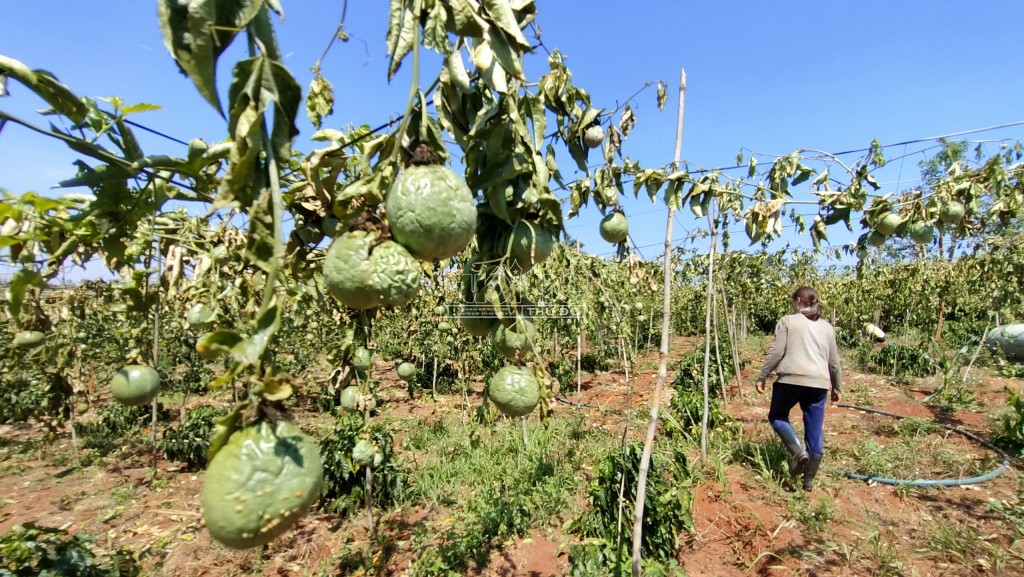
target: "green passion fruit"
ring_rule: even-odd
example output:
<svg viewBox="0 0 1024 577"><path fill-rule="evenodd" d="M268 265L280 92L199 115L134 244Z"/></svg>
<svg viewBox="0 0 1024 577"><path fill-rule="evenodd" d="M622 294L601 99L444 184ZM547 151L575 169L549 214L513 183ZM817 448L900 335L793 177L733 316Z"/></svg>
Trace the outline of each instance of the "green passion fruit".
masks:
<svg viewBox="0 0 1024 577"><path fill-rule="evenodd" d="M533 350L536 337L536 328L532 322L524 318L518 318L514 323L507 327L499 322L492 335L492 343L497 351L507 358L511 359Z"/></svg>
<svg viewBox="0 0 1024 577"><path fill-rule="evenodd" d="M492 376L488 383L487 394L489 399L503 414L513 417L520 417L531 413L540 401L540 386L531 368L510 365L504 367Z"/></svg>
<svg viewBox="0 0 1024 577"><path fill-rule="evenodd" d="M132 406L140 406L151 402L157 395L159 391L160 379L156 370L151 367L143 365L128 365L118 370L114 375L111 381L111 392L115 400L125 405Z"/></svg>
<svg viewBox="0 0 1024 577"><path fill-rule="evenodd" d="M872 230L867 236L865 242L869 245L873 247L880 247L884 244L886 240L886 236L877 231Z"/></svg>
<svg viewBox="0 0 1024 577"><path fill-rule="evenodd" d="M521 221L516 225L511 238L512 245L511 249L512 271L522 273L527 272L550 256L554 248L555 236L546 229L537 224Z"/></svg>
<svg viewBox="0 0 1024 577"><path fill-rule="evenodd" d="M373 247L378 234L364 231L351 231L338 236L329 248L323 262L323 274L327 288L334 298L349 308L366 309L381 306L401 306L410 301L419 289L421 269L418 261L401 245L390 240Z"/></svg>
<svg viewBox="0 0 1024 577"><path fill-rule="evenodd" d="M957 224L965 217L965 208L963 204L955 200L944 203L940 208L939 213L939 218L943 224Z"/></svg>
<svg viewBox="0 0 1024 577"><path fill-rule="evenodd" d="M600 224L600 235L605 241L616 244L625 241L628 235L628 222L626 216L620 212L613 212L604 217Z"/></svg>
<svg viewBox="0 0 1024 577"><path fill-rule="evenodd" d="M410 362L400 362L396 368L396 371L400 379L407 382L412 380L415 377L417 370L416 366Z"/></svg>
<svg viewBox="0 0 1024 577"><path fill-rule="evenodd" d="M930 222L922 221L918 221L910 224L907 230L912 240L918 244L928 244L933 240L935 231L934 227Z"/></svg>
<svg viewBox="0 0 1024 577"><path fill-rule="evenodd" d="M358 387L354 385L351 385L342 390L340 397L340 403L343 408L349 410L354 410L357 408L361 395Z"/></svg>
<svg viewBox="0 0 1024 577"><path fill-rule="evenodd" d="M358 440L352 451L352 457L354 462L360 465L366 465L373 462L377 449L374 444L366 440Z"/></svg>
<svg viewBox="0 0 1024 577"><path fill-rule="evenodd" d="M366 347L359 347L354 351L352 358L352 364L354 368L360 371L369 371L371 368L373 363L372 354Z"/></svg>
<svg viewBox="0 0 1024 577"><path fill-rule="evenodd" d="M881 234L885 236L891 236L903 222L903 219L897 213L888 213L876 223L875 229Z"/></svg>
<svg viewBox="0 0 1024 577"><path fill-rule="evenodd" d="M585 129L583 136L583 141L586 146L591 149L599 147L602 143L605 137L605 132L600 124L593 124Z"/></svg>
<svg viewBox="0 0 1024 577"><path fill-rule="evenodd" d="M217 541L230 548L245 549L266 544L295 525L320 495L323 478L323 470L317 442L291 423L281 421L274 423L260 422L235 432L213 458L207 469L201 493L203 516L210 533Z"/></svg>
<svg viewBox="0 0 1024 577"><path fill-rule="evenodd" d="M415 257L424 260L438 260L455 256L463 251L475 235L477 220L477 211L472 193L464 181L448 168L437 165L422 165L407 167L396 179L389 191L385 203L385 208L392 237Z"/></svg>

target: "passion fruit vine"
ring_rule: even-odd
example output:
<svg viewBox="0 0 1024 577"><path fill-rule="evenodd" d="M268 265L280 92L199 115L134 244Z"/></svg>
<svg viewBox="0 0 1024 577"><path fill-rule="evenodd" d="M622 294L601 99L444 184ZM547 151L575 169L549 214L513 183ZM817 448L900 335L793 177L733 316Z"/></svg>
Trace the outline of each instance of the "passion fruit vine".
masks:
<svg viewBox="0 0 1024 577"><path fill-rule="evenodd" d="M293 527L320 495L323 478L323 470L317 442L291 423L280 421L275 423L261 422L235 432L210 462L204 480L201 496L204 519L211 535L219 542L230 548L245 549L264 545Z"/></svg>

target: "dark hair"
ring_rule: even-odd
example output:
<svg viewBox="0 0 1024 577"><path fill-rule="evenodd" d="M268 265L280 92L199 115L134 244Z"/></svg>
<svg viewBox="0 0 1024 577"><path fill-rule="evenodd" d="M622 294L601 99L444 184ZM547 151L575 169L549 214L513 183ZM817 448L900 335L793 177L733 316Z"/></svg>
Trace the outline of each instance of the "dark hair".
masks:
<svg viewBox="0 0 1024 577"><path fill-rule="evenodd" d="M802 286L794 291L792 298L801 302L807 308L812 310L803 313L809 320L817 320L820 318L819 297L818 292L813 288L809 286Z"/></svg>

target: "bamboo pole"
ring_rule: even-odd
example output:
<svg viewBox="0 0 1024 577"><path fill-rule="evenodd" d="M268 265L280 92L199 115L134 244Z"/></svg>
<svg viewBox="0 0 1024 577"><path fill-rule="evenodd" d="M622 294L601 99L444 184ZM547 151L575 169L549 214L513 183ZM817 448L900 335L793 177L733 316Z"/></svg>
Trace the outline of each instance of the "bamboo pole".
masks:
<svg viewBox="0 0 1024 577"><path fill-rule="evenodd" d="M664 257L663 308L662 330L658 374L654 390L647 431L638 474L634 516L631 572L633 577L641 577L641 552L646 485L654 439L656 432L663 386L667 378L667 368L670 334L671 286L672 276L672 232L674 212L674 205L668 203ZM679 94L680 100L677 127L674 168L678 166L681 151L684 111L686 79L685 70L681 68Z"/></svg>
<svg viewBox="0 0 1024 577"><path fill-rule="evenodd" d="M707 304L705 328L705 352L703 372L703 397L701 440L701 461L707 461L707 433L709 417L709 379L712 313L714 306L714 268L716 248L717 231L712 218L712 214L715 209L713 200L711 207L706 215L711 233L711 240L709 250L707 281Z"/></svg>

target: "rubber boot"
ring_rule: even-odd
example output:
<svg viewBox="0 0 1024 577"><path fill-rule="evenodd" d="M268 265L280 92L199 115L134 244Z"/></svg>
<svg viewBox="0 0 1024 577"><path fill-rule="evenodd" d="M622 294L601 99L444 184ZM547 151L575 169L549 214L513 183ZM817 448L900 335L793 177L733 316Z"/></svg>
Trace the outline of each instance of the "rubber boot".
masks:
<svg viewBox="0 0 1024 577"><path fill-rule="evenodd" d="M773 424L773 428L782 441L790 455L788 462L790 476L796 476L804 472L805 467L808 461L808 455L799 440L794 429L788 423L777 421Z"/></svg>
<svg viewBox="0 0 1024 577"><path fill-rule="evenodd" d="M813 481L818 471L822 457L821 455L809 455L803 474L803 489L806 491L811 491L813 487Z"/></svg>

